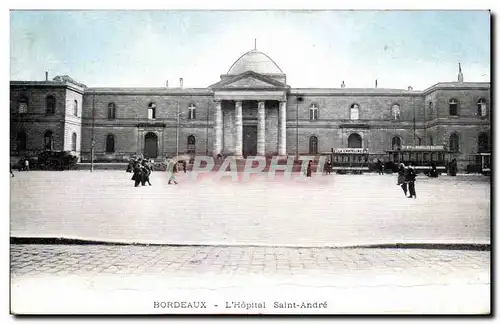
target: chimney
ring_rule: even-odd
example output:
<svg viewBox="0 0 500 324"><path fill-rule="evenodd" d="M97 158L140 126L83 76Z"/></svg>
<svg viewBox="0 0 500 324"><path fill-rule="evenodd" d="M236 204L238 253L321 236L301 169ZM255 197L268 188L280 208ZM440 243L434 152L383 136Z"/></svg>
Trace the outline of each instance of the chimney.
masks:
<svg viewBox="0 0 500 324"><path fill-rule="evenodd" d="M183 85L183 78L180 78L179 83L180 81L180 86L182 89Z"/></svg>
<svg viewBox="0 0 500 324"><path fill-rule="evenodd" d="M412 86L408 86L408 91L413 91L413 87Z"/></svg>
<svg viewBox="0 0 500 324"><path fill-rule="evenodd" d="M375 82L375 88L379 87L378 86L378 79L376 79Z"/></svg>
<svg viewBox="0 0 500 324"><path fill-rule="evenodd" d="M45 71L45 81L48 81L48 71Z"/></svg>
<svg viewBox="0 0 500 324"><path fill-rule="evenodd" d="M167 79L166 84L166 88L170 87L169 86L169 84L167 83L169 83Z"/></svg>
<svg viewBox="0 0 500 324"><path fill-rule="evenodd" d="M342 81L341 88L345 88L345 84L344 81Z"/></svg>

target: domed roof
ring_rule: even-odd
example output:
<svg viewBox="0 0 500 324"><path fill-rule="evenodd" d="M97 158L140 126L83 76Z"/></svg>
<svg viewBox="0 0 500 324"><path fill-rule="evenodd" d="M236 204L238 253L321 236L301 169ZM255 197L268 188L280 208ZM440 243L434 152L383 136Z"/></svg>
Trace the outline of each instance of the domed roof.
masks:
<svg viewBox="0 0 500 324"><path fill-rule="evenodd" d="M235 75L243 73L248 71L252 71L261 74L283 74L283 72L278 66L270 57L263 53L254 49L244 54L232 65L227 74L230 75Z"/></svg>

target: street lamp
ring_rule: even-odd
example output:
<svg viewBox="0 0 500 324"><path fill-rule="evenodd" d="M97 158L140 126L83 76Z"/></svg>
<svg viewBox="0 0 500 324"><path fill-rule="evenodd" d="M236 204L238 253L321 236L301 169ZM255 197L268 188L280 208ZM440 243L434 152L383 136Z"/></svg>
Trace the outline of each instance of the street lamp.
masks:
<svg viewBox="0 0 500 324"><path fill-rule="evenodd" d="M92 112L92 126L91 145L91 170L89 171L93 172L94 166L94 157L95 141L94 137L95 119L95 94L93 95Z"/></svg>
<svg viewBox="0 0 500 324"><path fill-rule="evenodd" d="M179 135L180 119L180 115L179 111L180 107L179 106L179 102L177 102L177 117L176 134L176 157L178 157L179 153Z"/></svg>
<svg viewBox="0 0 500 324"><path fill-rule="evenodd" d="M298 111L299 103L303 101L303 99L297 92L296 103L296 158L298 158L299 154L299 149L298 140L299 136L298 132L299 122L298 114L299 110Z"/></svg>

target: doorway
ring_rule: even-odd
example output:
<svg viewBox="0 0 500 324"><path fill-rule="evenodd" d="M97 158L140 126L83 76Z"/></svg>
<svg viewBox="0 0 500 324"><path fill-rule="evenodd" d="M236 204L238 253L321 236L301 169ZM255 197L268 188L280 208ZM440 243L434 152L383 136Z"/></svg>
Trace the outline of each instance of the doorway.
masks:
<svg viewBox="0 0 500 324"><path fill-rule="evenodd" d="M244 157L252 156L256 156L257 154L257 126L255 125L243 125L243 152L242 152Z"/></svg>
<svg viewBox="0 0 500 324"><path fill-rule="evenodd" d="M145 158L156 158L158 155L158 138L156 134L152 132L148 132L145 136L144 155Z"/></svg>

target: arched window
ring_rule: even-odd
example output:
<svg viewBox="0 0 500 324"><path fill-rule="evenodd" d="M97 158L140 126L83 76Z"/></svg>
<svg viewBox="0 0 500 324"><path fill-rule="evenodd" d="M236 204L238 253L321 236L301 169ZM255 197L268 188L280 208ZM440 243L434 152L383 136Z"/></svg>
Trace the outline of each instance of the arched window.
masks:
<svg viewBox="0 0 500 324"><path fill-rule="evenodd" d="M154 103L150 103L148 106L148 119L155 119L156 117L156 104Z"/></svg>
<svg viewBox="0 0 500 324"><path fill-rule="evenodd" d="M478 100L477 105L477 115L483 117L485 117L487 114L486 103L485 99L482 98Z"/></svg>
<svg viewBox="0 0 500 324"><path fill-rule="evenodd" d="M478 153L486 153L491 152L491 147L490 147L488 134L484 133L480 133L478 137Z"/></svg>
<svg viewBox="0 0 500 324"><path fill-rule="evenodd" d="M196 119L196 106L193 104L191 104L188 108L188 118L189 120L193 120Z"/></svg>
<svg viewBox="0 0 500 324"><path fill-rule="evenodd" d="M56 101L54 96L52 95L48 95L45 100L46 112L46 114L55 114Z"/></svg>
<svg viewBox="0 0 500 324"><path fill-rule="evenodd" d="M428 106L428 115L432 117L433 115L433 102L431 101L429 101Z"/></svg>
<svg viewBox="0 0 500 324"><path fill-rule="evenodd" d="M108 134L106 137L106 153L114 153L115 151L115 139L113 134Z"/></svg>
<svg viewBox="0 0 500 324"><path fill-rule="evenodd" d="M452 116L457 116L458 114L458 101L455 99L450 99L449 104L449 115Z"/></svg>
<svg viewBox="0 0 500 324"><path fill-rule="evenodd" d="M108 106L108 119L110 120L114 120L116 117L116 107L114 103L109 103Z"/></svg>
<svg viewBox="0 0 500 324"><path fill-rule="evenodd" d="M317 154L318 152L318 140L316 136L311 136L309 139L309 153L312 154Z"/></svg>
<svg viewBox="0 0 500 324"><path fill-rule="evenodd" d="M26 96L22 96L19 100L18 105L18 110L19 114L27 114L28 112L28 99Z"/></svg>
<svg viewBox="0 0 500 324"><path fill-rule="evenodd" d="M458 153L459 151L459 136L457 133L453 133L450 137L449 147L449 151L453 153Z"/></svg>
<svg viewBox="0 0 500 324"><path fill-rule="evenodd" d="M401 138L398 136L394 136L393 138L392 136L391 144L392 150L395 151L401 149Z"/></svg>
<svg viewBox="0 0 500 324"><path fill-rule="evenodd" d="M434 145L433 138L430 134L428 137L429 141L429 145L433 146Z"/></svg>
<svg viewBox="0 0 500 324"><path fill-rule="evenodd" d="M72 138L72 151L77 151L77 134L74 132L73 131Z"/></svg>
<svg viewBox="0 0 500 324"><path fill-rule="evenodd" d="M75 100L74 101L73 105L74 103L73 110L74 116L78 116L78 102L79 101Z"/></svg>
<svg viewBox="0 0 500 324"><path fill-rule="evenodd" d="M196 151L196 139L194 135L189 135L187 139L187 153L195 153Z"/></svg>
<svg viewBox="0 0 500 324"><path fill-rule="evenodd" d="M356 133L352 133L348 138L348 148L362 148L362 139L360 135Z"/></svg>
<svg viewBox="0 0 500 324"><path fill-rule="evenodd" d="M53 132L49 130L45 132L44 137L44 149L47 150L53 150Z"/></svg>
<svg viewBox="0 0 500 324"><path fill-rule="evenodd" d="M417 136L416 138L416 142L418 146L422 145L422 138Z"/></svg>
<svg viewBox="0 0 500 324"><path fill-rule="evenodd" d="M24 132L19 132L17 135L18 147L17 147L19 151L22 151L27 149L27 134Z"/></svg>
<svg viewBox="0 0 500 324"><path fill-rule="evenodd" d="M400 106L398 104L394 104L392 107L392 119L395 120L400 120Z"/></svg>
<svg viewBox="0 0 500 324"><path fill-rule="evenodd" d="M359 118L359 105L357 104L352 104L350 108L350 119L353 120L358 120Z"/></svg>
<svg viewBox="0 0 500 324"><path fill-rule="evenodd" d="M317 120L318 118L318 106L316 104L312 104L310 107L310 120Z"/></svg>

